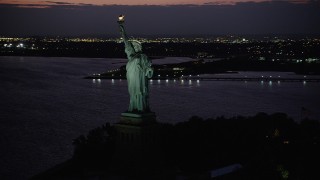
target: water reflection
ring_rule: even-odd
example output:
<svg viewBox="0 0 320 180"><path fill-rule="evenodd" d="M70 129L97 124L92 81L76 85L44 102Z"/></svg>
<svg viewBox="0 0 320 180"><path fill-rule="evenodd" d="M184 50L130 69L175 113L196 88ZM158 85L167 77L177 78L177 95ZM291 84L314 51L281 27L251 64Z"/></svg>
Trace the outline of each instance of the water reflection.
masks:
<svg viewBox="0 0 320 180"><path fill-rule="evenodd" d="M159 85L165 85L167 86L176 84L178 82L180 85L193 86L199 87L200 85L200 79L167 79L163 80L159 79L150 79L149 82L150 85L154 85L154 81L156 81L156 84ZM258 85L259 83L261 87L269 87L271 88L276 86L277 87L281 87L279 86L284 84L283 83L287 84L292 82L288 82L279 80L267 80L253 81L249 81L245 80L241 82L247 85L245 86L251 86L257 83ZM101 85L102 83L102 79L92 79L92 83L97 85ZM116 81L120 82L123 80L121 79L110 79L110 83L113 85L117 85L117 83ZM308 81L307 80L303 80L302 82L301 80L303 86L306 86ZM225 83L228 84L228 82L226 81L221 81L221 83ZM213 83L217 81L211 81Z"/></svg>
<svg viewBox="0 0 320 180"><path fill-rule="evenodd" d="M165 86L173 85L173 86L178 82L180 82L180 85L184 85L191 86L195 85L196 82L196 86L200 86L200 82L199 78L198 80L190 80L192 79L188 80L181 79L179 80L175 79L171 80L170 79L162 80L158 79L156 80L158 85L167 85ZM150 86L151 85L153 85L155 80L151 79L149 81ZM166 83L163 83L164 82Z"/></svg>
<svg viewBox="0 0 320 180"><path fill-rule="evenodd" d="M101 85L101 79L92 79L92 83L96 85L94 86L100 87Z"/></svg>
<svg viewBox="0 0 320 180"><path fill-rule="evenodd" d="M96 84L101 84L101 79L92 79L92 81L94 84L98 83Z"/></svg>

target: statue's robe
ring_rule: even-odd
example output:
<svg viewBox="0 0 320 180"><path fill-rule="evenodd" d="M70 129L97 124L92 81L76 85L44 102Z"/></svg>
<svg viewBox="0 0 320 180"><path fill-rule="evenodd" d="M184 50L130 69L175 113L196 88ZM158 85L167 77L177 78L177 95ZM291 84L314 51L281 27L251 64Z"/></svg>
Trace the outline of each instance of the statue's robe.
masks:
<svg viewBox="0 0 320 180"><path fill-rule="evenodd" d="M151 78L152 74L151 63L149 59L148 59L146 55L139 52L138 53L134 52L132 48L126 48L126 52L128 56L128 61L126 67L126 71L127 71L126 75L128 84L128 89L130 97L130 102L128 110L129 112L133 112L137 111L140 112L144 112L149 111L149 105L148 101L149 95L148 78Z"/></svg>

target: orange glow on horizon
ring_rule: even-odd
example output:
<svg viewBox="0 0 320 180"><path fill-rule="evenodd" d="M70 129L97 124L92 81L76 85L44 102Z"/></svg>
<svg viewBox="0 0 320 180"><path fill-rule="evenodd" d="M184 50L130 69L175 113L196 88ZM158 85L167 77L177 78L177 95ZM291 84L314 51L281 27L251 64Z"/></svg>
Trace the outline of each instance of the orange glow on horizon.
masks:
<svg viewBox="0 0 320 180"><path fill-rule="evenodd" d="M270 0L148 0L147 2L144 0L120 0L122 1L116 0L71 0L44 1L34 0L16 0L12 1L8 0L0 0L0 4L5 4L22 5L20 6L27 5L41 6L60 5L78 5L89 4L101 6L102 5L186 5L190 4L195 5L233 5L237 3L244 2L257 2L255 3L264 2L273 2ZM310 1L308 0L293 0L289 1L289 0L286 2L295 3L307 3Z"/></svg>

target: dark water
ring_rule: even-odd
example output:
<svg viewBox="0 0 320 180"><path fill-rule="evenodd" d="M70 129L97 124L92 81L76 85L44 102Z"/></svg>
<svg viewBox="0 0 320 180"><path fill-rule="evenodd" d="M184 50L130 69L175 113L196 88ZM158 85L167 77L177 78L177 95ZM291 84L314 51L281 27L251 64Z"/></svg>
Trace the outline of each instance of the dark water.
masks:
<svg viewBox="0 0 320 180"><path fill-rule="evenodd" d="M0 57L0 148L0 179L25 179L49 168L71 157L73 149L72 140L94 128L109 122L117 122L120 113L126 110L128 103L127 85L125 80L93 80L81 79L86 75L105 71L121 65L113 62L124 62L126 60L114 59L62 58L16 57ZM152 110L156 112L159 121L173 123L186 120L194 114L205 118L218 116L253 115L259 112L273 113L278 112L284 112L298 121L301 117L301 107L305 107L310 117L320 119L320 95L320 83L256 82L180 81L163 81L153 80L150 85L151 93L150 103ZM189 60L182 58L171 58L163 60L155 60L156 63L175 61L179 62ZM287 73L270 73L264 72L265 75L287 75ZM239 76L246 75L261 75L254 72L243 73Z"/></svg>

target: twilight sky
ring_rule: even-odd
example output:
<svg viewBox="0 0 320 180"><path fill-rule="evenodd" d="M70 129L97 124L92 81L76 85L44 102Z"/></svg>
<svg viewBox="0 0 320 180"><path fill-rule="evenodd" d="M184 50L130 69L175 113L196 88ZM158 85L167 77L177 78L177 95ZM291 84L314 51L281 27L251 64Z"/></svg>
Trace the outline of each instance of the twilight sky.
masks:
<svg viewBox="0 0 320 180"><path fill-rule="evenodd" d="M260 2L271 1L269 0L146 0L93 0L66 0L52 1L30 0L16 0L12 1L8 0L1 0L0 3L5 4L24 4L47 5L51 5L56 3L59 4L82 4L103 5L174 5L191 4L202 5L206 4L223 5L233 5L240 2ZM306 3L309 1L307 0L292 0L289 2L296 3Z"/></svg>
<svg viewBox="0 0 320 180"><path fill-rule="evenodd" d="M242 0L238 1L232 0L127 0L62 0L55 1L27 0L18 0L12 1L4 0L0 0L0 35L20 36L33 35L118 35L118 30L116 21L119 14L125 14L128 33L134 35L209 35L232 34L320 34L320 4L319 0L280 0L276 1L270 0Z"/></svg>

